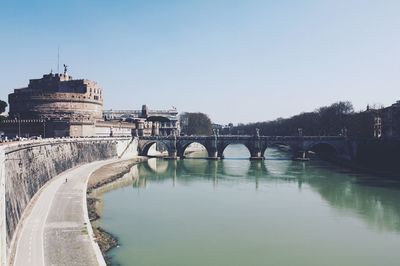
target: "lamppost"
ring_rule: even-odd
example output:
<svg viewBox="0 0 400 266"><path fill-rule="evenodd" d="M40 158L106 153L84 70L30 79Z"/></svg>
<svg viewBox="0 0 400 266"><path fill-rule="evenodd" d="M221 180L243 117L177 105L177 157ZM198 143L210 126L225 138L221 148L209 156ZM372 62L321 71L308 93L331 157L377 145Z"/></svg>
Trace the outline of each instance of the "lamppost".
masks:
<svg viewBox="0 0 400 266"><path fill-rule="evenodd" d="M49 117L45 115L44 116L40 116L41 121L42 119L43 129L43 134L41 136L44 138L46 138L46 121L50 120L49 119Z"/></svg>
<svg viewBox="0 0 400 266"><path fill-rule="evenodd" d="M21 138L21 127L20 118L20 114L18 113L17 112L16 116L18 123L18 138Z"/></svg>
<svg viewBox="0 0 400 266"><path fill-rule="evenodd" d="M46 138L46 119L44 119L43 122L43 138Z"/></svg>

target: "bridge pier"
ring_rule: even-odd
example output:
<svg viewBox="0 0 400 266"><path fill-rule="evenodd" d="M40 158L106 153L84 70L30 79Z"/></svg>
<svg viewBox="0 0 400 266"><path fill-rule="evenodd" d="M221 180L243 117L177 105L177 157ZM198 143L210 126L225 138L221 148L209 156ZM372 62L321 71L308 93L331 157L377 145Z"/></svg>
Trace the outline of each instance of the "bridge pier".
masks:
<svg viewBox="0 0 400 266"><path fill-rule="evenodd" d="M250 143L251 148L249 148L250 152L250 160L264 160L264 154L260 151L264 150L263 148L264 144L263 146L261 142L260 132L258 128L256 128L256 133L251 144Z"/></svg>
<svg viewBox="0 0 400 266"><path fill-rule="evenodd" d="M264 156L260 153L262 152L258 150L254 151L251 151L251 152L250 156L251 154L250 160L264 160Z"/></svg>
<svg viewBox="0 0 400 266"><path fill-rule="evenodd" d="M168 157L163 158L169 160L174 160L179 159L178 155L177 142L177 137L174 131L173 133L173 137L172 142L171 140L168 146L167 144L168 150Z"/></svg>
<svg viewBox="0 0 400 266"><path fill-rule="evenodd" d="M217 152L217 157L221 159L224 159L223 151L224 151L223 147L218 147Z"/></svg>
<svg viewBox="0 0 400 266"><path fill-rule="evenodd" d="M212 160L218 160L219 158L217 149L214 147L210 147L212 148L208 148L207 151L208 155L207 159Z"/></svg>
<svg viewBox="0 0 400 266"><path fill-rule="evenodd" d="M292 160L297 161L308 161L311 159L308 156L308 151L306 150L299 150L295 151L293 155Z"/></svg>
<svg viewBox="0 0 400 266"><path fill-rule="evenodd" d="M175 150L171 151L168 151L168 156L163 158L166 160L176 160L180 158L177 156L177 151Z"/></svg>

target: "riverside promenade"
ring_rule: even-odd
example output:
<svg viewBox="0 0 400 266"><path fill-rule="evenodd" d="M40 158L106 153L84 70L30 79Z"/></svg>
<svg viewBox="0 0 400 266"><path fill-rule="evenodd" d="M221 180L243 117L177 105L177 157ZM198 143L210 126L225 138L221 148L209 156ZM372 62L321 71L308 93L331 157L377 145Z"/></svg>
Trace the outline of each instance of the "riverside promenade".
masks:
<svg viewBox="0 0 400 266"><path fill-rule="evenodd" d="M86 200L86 189L88 179L92 172L104 165L117 161L117 159L108 159L110 160L98 161L76 167L57 176L47 183L42 189L32 205L23 221L19 234L16 249L15 257L13 265L17 266L36 265L106 265L97 244L93 240L93 235L87 213Z"/></svg>

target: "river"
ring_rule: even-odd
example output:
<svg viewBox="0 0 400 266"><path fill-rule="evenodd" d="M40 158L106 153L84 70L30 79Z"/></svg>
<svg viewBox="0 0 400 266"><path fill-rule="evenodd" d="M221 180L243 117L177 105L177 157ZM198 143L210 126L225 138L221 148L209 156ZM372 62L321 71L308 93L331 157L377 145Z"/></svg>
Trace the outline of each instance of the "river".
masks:
<svg viewBox="0 0 400 266"><path fill-rule="evenodd" d="M98 191L102 199L100 209L101 219L96 223L118 238L120 246L108 252L114 265L157 266L181 266L202 265L206 266L265 265L275 266L312 265L391 266L400 265L400 183L373 176L354 173L322 161L296 162L290 160L290 154L280 150L266 149L266 161L248 161L248 151L241 145L230 145L224 154L226 159L218 161L211 161L200 159L189 159L174 161L152 159L132 169L132 175Z"/></svg>

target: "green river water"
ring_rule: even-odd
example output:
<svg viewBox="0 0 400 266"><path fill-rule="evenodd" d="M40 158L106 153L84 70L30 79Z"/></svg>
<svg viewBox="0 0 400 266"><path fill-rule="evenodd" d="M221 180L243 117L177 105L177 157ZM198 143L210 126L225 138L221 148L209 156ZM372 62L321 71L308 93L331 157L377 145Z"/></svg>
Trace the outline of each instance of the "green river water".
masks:
<svg viewBox="0 0 400 266"><path fill-rule="evenodd" d="M231 145L226 149L226 160L212 161L200 159L189 159L174 161L154 159L132 168L132 172L120 180L97 191L102 199L99 207L101 218L97 223L118 238L120 246L109 252L113 265L158 266L189 266L193 265L216 266L255 265L288 266L303 265L396 266L400 264L400 183L372 176L353 173L321 161L299 162L291 161L289 153L268 148L265 161L251 161L243 159L249 156L247 150L242 146Z"/></svg>

